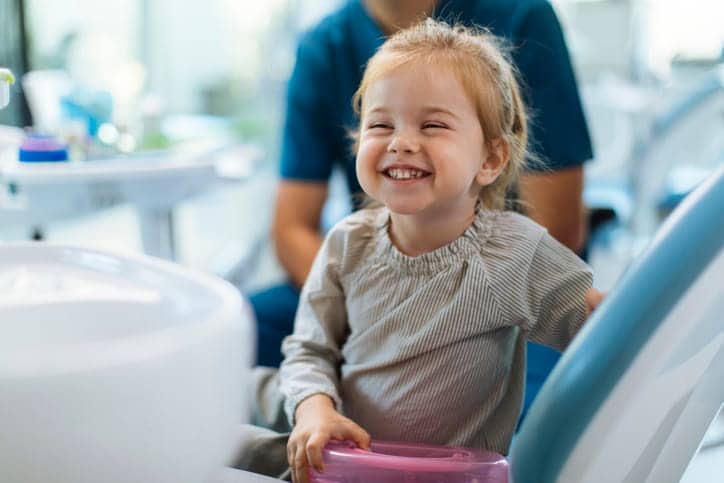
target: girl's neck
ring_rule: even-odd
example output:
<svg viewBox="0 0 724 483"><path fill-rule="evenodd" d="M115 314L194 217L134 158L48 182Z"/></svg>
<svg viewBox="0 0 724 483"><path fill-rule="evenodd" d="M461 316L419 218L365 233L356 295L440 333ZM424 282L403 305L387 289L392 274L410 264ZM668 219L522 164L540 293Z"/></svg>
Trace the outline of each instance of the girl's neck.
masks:
<svg viewBox="0 0 724 483"><path fill-rule="evenodd" d="M456 214L447 214L443 216L431 216L422 214L412 215L406 215L390 213L389 235L392 243L398 250L408 256L415 257L442 247L448 245L461 236L474 221L476 214L474 205L470 210L462 211Z"/></svg>
<svg viewBox="0 0 724 483"><path fill-rule="evenodd" d="M384 34L390 35L401 29L406 28L416 23L431 14L438 0L362 0L365 6L370 15L380 27Z"/></svg>

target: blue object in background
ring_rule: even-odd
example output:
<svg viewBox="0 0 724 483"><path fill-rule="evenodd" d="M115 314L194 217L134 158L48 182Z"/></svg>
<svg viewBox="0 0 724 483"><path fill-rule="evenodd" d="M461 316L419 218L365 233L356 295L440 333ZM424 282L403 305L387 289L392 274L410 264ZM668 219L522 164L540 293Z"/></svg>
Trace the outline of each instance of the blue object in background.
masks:
<svg viewBox="0 0 724 483"><path fill-rule="evenodd" d="M68 153L67 146L60 142L52 136L33 134L24 139L19 149L18 156L19 161L24 162L62 162L68 160Z"/></svg>
<svg viewBox="0 0 724 483"><path fill-rule="evenodd" d="M298 305L300 292L291 282L266 289L251 296L250 300L257 322L257 330L256 365L270 367L279 367L283 359L281 348L283 339L293 332L294 316ZM258 323L263 319L264 323Z"/></svg>
<svg viewBox="0 0 724 483"><path fill-rule="evenodd" d="M79 120L85 123L87 128L87 134L91 137L96 137L100 126L104 123L110 122L113 109L113 99L111 94L106 91L90 91L76 90L69 95L63 96L60 100L62 114L64 118L74 120Z"/></svg>

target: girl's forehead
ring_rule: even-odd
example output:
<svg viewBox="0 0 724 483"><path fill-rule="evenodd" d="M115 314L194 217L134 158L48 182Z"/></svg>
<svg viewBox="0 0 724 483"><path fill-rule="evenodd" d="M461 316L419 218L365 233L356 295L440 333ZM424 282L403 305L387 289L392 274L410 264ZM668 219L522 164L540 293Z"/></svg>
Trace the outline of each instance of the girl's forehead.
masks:
<svg viewBox="0 0 724 483"><path fill-rule="evenodd" d="M413 61L399 65L395 65L385 69L381 69L372 76L367 84L366 89L368 94L372 91L378 91L395 86L407 86L414 89L423 87L428 89L437 87L452 88L462 88L462 83L460 77L456 71L448 66L421 61Z"/></svg>
<svg viewBox="0 0 724 483"><path fill-rule="evenodd" d="M374 76L368 81L362 94L363 106L367 107L381 100L397 101L408 100L423 102L427 99L435 98L453 103L463 103L467 104L474 101L468 94L460 77L453 69L437 66L422 62L404 64L391 69L376 72Z"/></svg>
<svg viewBox="0 0 724 483"><path fill-rule="evenodd" d="M372 80L401 74L402 73L408 73L419 76L426 76L430 77L436 74L454 72L453 64L449 61L444 59L440 54L436 56L414 56L403 58L398 58L390 56L381 58L378 63L373 74Z"/></svg>

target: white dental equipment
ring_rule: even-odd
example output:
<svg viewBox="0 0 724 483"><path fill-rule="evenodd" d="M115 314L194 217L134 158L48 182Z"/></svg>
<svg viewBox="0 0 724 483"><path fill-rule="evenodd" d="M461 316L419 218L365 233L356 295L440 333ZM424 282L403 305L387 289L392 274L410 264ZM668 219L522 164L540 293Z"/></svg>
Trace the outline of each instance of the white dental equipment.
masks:
<svg viewBox="0 0 724 483"><path fill-rule="evenodd" d="M226 282L150 257L119 256L86 249L34 243L0 245L0 455L0 481L31 483L126 483L131 481L161 483L204 483L216 478L234 451L237 428L247 418L249 382L254 336L252 315L236 289Z"/></svg>
<svg viewBox="0 0 724 483"><path fill-rule="evenodd" d="M10 86L14 83L15 79L11 71L4 68L0 68L0 109L4 108L8 105L9 101L10 93Z"/></svg>

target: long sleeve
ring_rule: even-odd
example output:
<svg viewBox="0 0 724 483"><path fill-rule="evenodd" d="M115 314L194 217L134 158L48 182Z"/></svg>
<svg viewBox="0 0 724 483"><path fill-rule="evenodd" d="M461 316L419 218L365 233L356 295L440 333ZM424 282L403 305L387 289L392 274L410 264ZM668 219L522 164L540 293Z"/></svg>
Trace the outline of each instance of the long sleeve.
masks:
<svg viewBox="0 0 724 483"><path fill-rule="evenodd" d="M294 422L294 413L299 403L314 394L326 394L334 400L337 408L341 410L341 399L339 393L339 366L342 359L341 348L347 335L347 319L344 293L339 280L339 262L341 245L338 234L332 231L323 244L313 264L311 271L302 291L296 316L294 332L284 340L282 347L285 359L280 368L281 389L285 397L285 410L290 421Z"/></svg>
<svg viewBox="0 0 724 483"><path fill-rule="evenodd" d="M592 279L586 265L545 233L545 229L519 214L480 209L471 226L451 244L412 258L398 251L388 237L389 211L384 208L357 211L335 226L323 246L304 288L294 333L282 347L287 357L282 367L282 389L290 419L302 399L321 392L333 398L341 412L378 439L477 447L506 453L520 412L525 382L525 337L533 337L561 349L565 346L584 320L583 296Z"/></svg>
<svg viewBox="0 0 724 483"><path fill-rule="evenodd" d="M529 317L527 317L529 334L530 339L561 351L565 349L581 327L586 318L585 295L592 285L592 274L590 268L572 252L558 242L548 234L544 233L533 256L527 278L527 285L523 295L523 303L527 306Z"/></svg>

